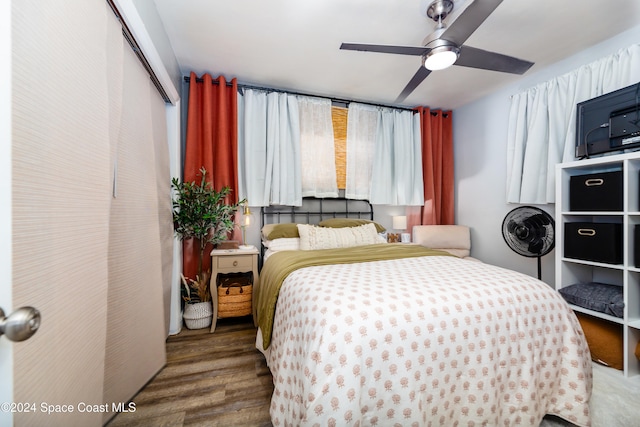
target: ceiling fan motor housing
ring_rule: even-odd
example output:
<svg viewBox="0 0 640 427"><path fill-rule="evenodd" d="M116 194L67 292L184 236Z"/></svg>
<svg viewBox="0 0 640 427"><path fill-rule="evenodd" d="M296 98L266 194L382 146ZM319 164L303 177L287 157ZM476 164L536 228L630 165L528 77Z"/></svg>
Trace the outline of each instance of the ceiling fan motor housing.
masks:
<svg viewBox="0 0 640 427"><path fill-rule="evenodd" d="M457 45L454 43L447 40L441 39L435 39L437 40L433 40L426 45L424 46L431 49L431 51L437 51L440 49L452 49L452 48L458 51L459 54L459 49Z"/></svg>
<svg viewBox="0 0 640 427"><path fill-rule="evenodd" d="M437 47L437 45L431 45L436 42L441 41L449 42L440 38L446 29L447 28L445 24L441 22L433 32L429 34L424 38L422 42L422 46L430 48Z"/></svg>

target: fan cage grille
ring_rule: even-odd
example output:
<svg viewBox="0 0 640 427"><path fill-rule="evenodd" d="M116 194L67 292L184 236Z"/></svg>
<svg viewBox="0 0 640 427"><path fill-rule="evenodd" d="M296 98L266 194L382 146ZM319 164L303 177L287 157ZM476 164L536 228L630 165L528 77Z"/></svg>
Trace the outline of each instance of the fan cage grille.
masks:
<svg viewBox="0 0 640 427"><path fill-rule="evenodd" d="M549 253L554 247L554 238L555 234L554 221L550 214L538 208L530 206L520 206L507 213L503 221L502 228L503 237L506 243L512 250L520 255L527 257L540 257Z"/></svg>

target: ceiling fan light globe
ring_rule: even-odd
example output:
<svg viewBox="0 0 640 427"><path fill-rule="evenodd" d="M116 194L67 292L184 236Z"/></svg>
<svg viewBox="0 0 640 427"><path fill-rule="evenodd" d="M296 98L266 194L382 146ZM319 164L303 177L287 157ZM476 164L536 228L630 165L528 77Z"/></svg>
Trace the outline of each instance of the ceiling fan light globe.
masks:
<svg viewBox="0 0 640 427"><path fill-rule="evenodd" d="M431 50L425 57L424 67L432 71L442 70L447 68L454 64L457 60L459 55L459 50L454 46L441 46Z"/></svg>

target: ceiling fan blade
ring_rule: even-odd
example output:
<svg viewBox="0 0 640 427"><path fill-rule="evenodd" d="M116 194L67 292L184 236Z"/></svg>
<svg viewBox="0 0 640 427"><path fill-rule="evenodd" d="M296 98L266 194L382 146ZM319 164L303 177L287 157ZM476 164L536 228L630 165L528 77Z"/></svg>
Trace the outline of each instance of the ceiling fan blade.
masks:
<svg viewBox="0 0 640 427"><path fill-rule="evenodd" d="M458 59L455 63L455 65L501 72L516 74L524 74L534 63L513 57L463 45L460 49L460 54Z"/></svg>
<svg viewBox="0 0 640 427"><path fill-rule="evenodd" d="M420 56L431 50L430 48L422 47L403 46L381 45L368 44L346 43L342 43L340 47L341 50L351 50L372 52L407 55Z"/></svg>
<svg viewBox="0 0 640 427"><path fill-rule="evenodd" d="M431 72L431 71L427 69L423 66L421 66L409 82L395 101L395 103L400 103L404 101L408 95L412 93L417 87Z"/></svg>
<svg viewBox="0 0 640 427"><path fill-rule="evenodd" d="M460 47L470 36L500 4L504 0L474 0L449 26L443 33L440 38L453 42Z"/></svg>

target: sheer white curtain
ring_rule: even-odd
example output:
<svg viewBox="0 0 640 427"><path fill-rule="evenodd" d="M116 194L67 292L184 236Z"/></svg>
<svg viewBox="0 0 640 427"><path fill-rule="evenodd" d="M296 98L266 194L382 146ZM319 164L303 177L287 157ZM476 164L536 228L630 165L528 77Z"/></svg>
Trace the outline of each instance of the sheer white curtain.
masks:
<svg viewBox="0 0 640 427"><path fill-rule="evenodd" d="M345 196L351 199L368 200L371 195L371 187L373 156L376 144L376 134L380 115L377 107L351 102L348 108L348 115L346 145L346 181Z"/></svg>
<svg viewBox="0 0 640 427"><path fill-rule="evenodd" d="M338 197L338 192L336 174L334 136L330 99L301 96L297 96L300 118L300 148L302 179L302 196L307 197Z"/></svg>
<svg viewBox="0 0 640 427"><path fill-rule="evenodd" d="M576 103L637 83L640 79L640 45L636 44L578 69L513 96L509 113L507 165L507 203L524 203L543 204L555 202L555 165L560 162L574 160L576 115Z"/></svg>
<svg viewBox="0 0 640 427"><path fill-rule="evenodd" d="M424 205L424 200L420 123L420 116L410 111L384 109L380 113L376 138L376 144L372 168L371 191L370 201L374 204L401 205Z"/></svg>
<svg viewBox="0 0 640 427"><path fill-rule="evenodd" d="M240 129L238 142L240 185L240 198L246 198L251 206L266 206L273 204L299 206L302 201L300 152L300 126L298 104L296 97L285 93L271 92L249 89L245 89L239 101L239 125Z"/></svg>

